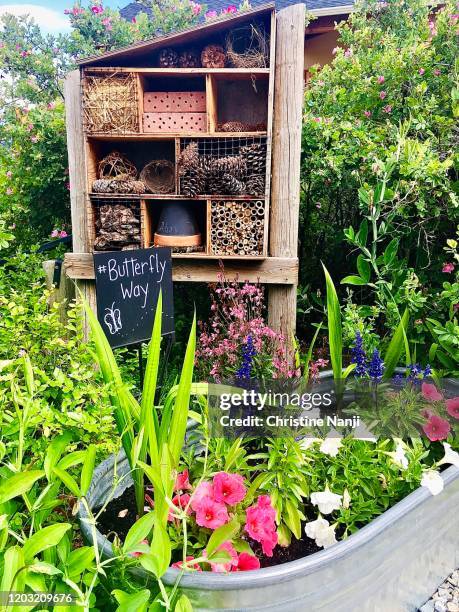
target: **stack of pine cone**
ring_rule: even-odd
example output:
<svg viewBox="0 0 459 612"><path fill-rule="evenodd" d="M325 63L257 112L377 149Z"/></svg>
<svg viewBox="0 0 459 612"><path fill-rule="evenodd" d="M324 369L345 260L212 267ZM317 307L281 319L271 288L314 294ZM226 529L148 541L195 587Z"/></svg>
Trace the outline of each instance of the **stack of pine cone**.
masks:
<svg viewBox="0 0 459 612"><path fill-rule="evenodd" d="M266 155L265 149L262 145L254 143L241 148L238 154L221 157L214 157L210 155L200 155L198 151L198 144L193 142L188 145L182 152L178 160L178 165L182 194L191 197L207 194L226 195L263 195L265 189Z"/></svg>
<svg viewBox="0 0 459 612"><path fill-rule="evenodd" d="M94 243L95 250L109 250L118 249L125 250L133 248L138 248L140 245L140 221L136 216L131 207L121 204L111 205L107 204L100 207L99 218L96 223L97 237Z"/></svg>

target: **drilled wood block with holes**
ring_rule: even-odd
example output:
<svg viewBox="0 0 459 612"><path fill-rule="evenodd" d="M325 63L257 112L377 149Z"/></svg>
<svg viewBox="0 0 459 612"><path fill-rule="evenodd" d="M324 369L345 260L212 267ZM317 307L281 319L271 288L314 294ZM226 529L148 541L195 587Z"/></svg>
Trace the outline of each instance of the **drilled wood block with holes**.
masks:
<svg viewBox="0 0 459 612"><path fill-rule="evenodd" d="M179 113L206 113L206 96L205 92L148 92L144 94L144 113L168 113L172 112Z"/></svg>
<svg viewBox="0 0 459 612"><path fill-rule="evenodd" d="M200 132L205 133L207 129L207 117L206 113L176 113L169 112L165 113L144 113L143 118L143 129L145 133L168 132L172 133L183 132Z"/></svg>

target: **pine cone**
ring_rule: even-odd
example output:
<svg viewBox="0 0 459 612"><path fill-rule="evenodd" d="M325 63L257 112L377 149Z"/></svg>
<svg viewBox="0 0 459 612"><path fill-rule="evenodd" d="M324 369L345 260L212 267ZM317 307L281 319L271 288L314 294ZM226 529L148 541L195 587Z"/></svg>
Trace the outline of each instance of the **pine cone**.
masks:
<svg viewBox="0 0 459 612"><path fill-rule="evenodd" d="M201 62L203 67L210 68L224 68L226 60L226 54L224 50L221 46L211 44L204 48L201 54Z"/></svg>
<svg viewBox="0 0 459 612"><path fill-rule="evenodd" d="M159 67L165 68L169 68L178 67L179 61L179 55L174 49L170 48L165 48L159 53L159 57L158 61Z"/></svg>
<svg viewBox="0 0 459 612"><path fill-rule="evenodd" d="M180 54L179 59L179 66L183 68L191 68L200 67L201 65L200 61L199 56L194 50L185 50Z"/></svg>
<svg viewBox="0 0 459 612"><path fill-rule="evenodd" d="M190 142L183 150L179 156L177 162L180 174L190 169L196 168L199 162L198 143L196 142Z"/></svg>
<svg viewBox="0 0 459 612"><path fill-rule="evenodd" d="M240 151L241 155L243 155L246 160L247 164L247 171L249 175L261 175L265 173L266 169L266 153L263 147L259 144L253 143L253 144L242 147Z"/></svg>
<svg viewBox="0 0 459 612"><path fill-rule="evenodd" d="M229 156L218 158L213 160L212 167L212 173L229 173L233 175L238 178L243 178L246 172L247 168L247 163L245 159L239 155L234 156Z"/></svg>
<svg viewBox="0 0 459 612"><path fill-rule="evenodd" d="M248 178L246 184L246 193L250 195L262 195L265 190L265 180L263 176L257 176L255 175Z"/></svg>
<svg viewBox="0 0 459 612"><path fill-rule="evenodd" d="M204 193L204 185L202 179L198 174L194 173L188 173L182 178L181 185L181 190L182 194L190 197L194 197L200 194Z"/></svg>
<svg viewBox="0 0 459 612"><path fill-rule="evenodd" d="M240 181L231 174L224 174L222 178L223 183L225 187L225 193L235 195L239 195L245 193L245 184L241 181Z"/></svg>
<svg viewBox="0 0 459 612"><path fill-rule="evenodd" d="M222 124L219 124L219 130L223 132L242 132L249 131L248 128L247 124L237 121L229 121Z"/></svg>

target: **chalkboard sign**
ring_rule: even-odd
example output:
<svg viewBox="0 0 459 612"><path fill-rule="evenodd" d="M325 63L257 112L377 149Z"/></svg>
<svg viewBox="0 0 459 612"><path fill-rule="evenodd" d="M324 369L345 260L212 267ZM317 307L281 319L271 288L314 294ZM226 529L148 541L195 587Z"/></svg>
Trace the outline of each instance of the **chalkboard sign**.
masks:
<svg viewBox="0 0 459 612"><path fill-rule="evenodd" d="M151 337L157 301L161 288L163 304L162 335L174 334L173 294L171 248L155 248L94 254L98 319L112 347L121 347L148 341Z"/></svg>

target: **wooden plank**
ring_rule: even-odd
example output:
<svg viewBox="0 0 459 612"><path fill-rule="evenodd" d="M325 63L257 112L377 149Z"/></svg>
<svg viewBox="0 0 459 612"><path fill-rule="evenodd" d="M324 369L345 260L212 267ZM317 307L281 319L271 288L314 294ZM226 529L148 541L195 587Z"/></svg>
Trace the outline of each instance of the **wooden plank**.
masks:
<svg viewBox="0 0 459 612"><path fill-rule="evenodd" d="M297 258L300 193L300 174L303 90L305 4L296 4L277 12L275 84L274 99L272 169L270 228L270 255L274 257ZM296 326L296 296L297 288L295 283L289 287L269 287L268 320L271 327L280 331L289 339Z"/></svg>
<svg viewBox="0 0 459 612"><path fill-rule="evenodd" d="M255 76L269 75L271 69L267 68L205 68L201 67L195 68L164 68L132 67L112 66L108 67L85 68L85 75L95 73L133 73L141 75L175 76L181 77L190 76L204 76L208 75L219 76L224 76L234 78L241 78L246 79Z"/></svg>
<svg viewBox="0 0 459 612"><path fill-rule="evenodd" d="M141 74L137 74L136 80L137 94L138 98L137 102L138 108L138 117L139 131L142 132L144 131L143 125L144 115L144 95L143 78Z"/></svg>
<svg viewBox="0 0 459 612"><path fill-rule="evenodd" d="M212 225L211 218L211 206L212 202L209 198L206 202L206 237L207 241L206 246L206 254L210 256L212 252L211 235L211 229Z"/></svg>
<svg viewBox="0 0 459 612"><path fill-rule="evenodd" d="M216 132L212 133L198 132L164 132L133 134L116 134L88 133L87 136L90 141L103 141L114 142L137 141L152 141L171 140L175 138L219 138L258 137L266 137L268 132L262 131L256 132Z"/></svg>
<svg viewBox="0 0 459 612"><path fill-rule="evenodd" d="M188 196L177 194L126 194L104 193L97 193L93 192L89 194L91 198L102 200L102 199L115 200L120 199L125 200L136 200L140 199L149 200L171 200L194 201L199 201L211 198L217 200L236 200L243 201L262 200L264 196L240 195L236 196L232 195L217 195L205 194L198 196Z"/></svg>
<svg viewBox="0 0 459 612"><path fill-rule="evenodd" d="M274 3L268 3L251 10L240 12L230 16L223 15L209 22L202 23L177 33L168 34L145 41L141 41L117 50L107 52L102 55L89 57L84 59L79 62L80 65L85 66L98 63L105 62L110 58L120 58L124 56L131 56L149 52L161 47L184 42L189 42L193 40L200 41L204 35L212 34L222 30L236 27L245 22L274 10Z"/></svg>
<svg viewBox="0 0 459 612"><path fill-rule="evenodd" d="M208 132L213 133L217 132L218 118L217 108L218 104L217 96L218 94L216 81L212 75L206 75L206 104L207 108Z"/></svg>
<svg viewBox="0 0 459 612"><path fill-rule="evenodd" d="M237 277L241 281L258 282L270 284L287 284L296 285L298 277L298 258L271 258L252 260L240 258L235 262L225 258L225 274L229 279ZM207 258L186 257L177 253L173 258L173 281L178 282L216 282L221 272L219 262L223 257ZM91 254L85 253L66 253L64 265L67 274L70 278L77 279L94 280L93 258ZM126 255L135 255L135 251L128 251Z"/></svg>
<svg viewBox="0 0 459 612"><path fill-rule="evenodd" d="M69 177L71 189L71 208L73 251L87 253L90 249L90 234L88 224L87 206L91 204L87 194L87 169L85 157L85 141L83 127L80 71L76 70L69 73L65 81L64 88L66 111L66 121L69 169ZM83 281L77 283L77 287L83 297L92 308L96 309L96 298L94 284ZM86 318L84 322L85 335L87 339L89 327Z"/></svg>

